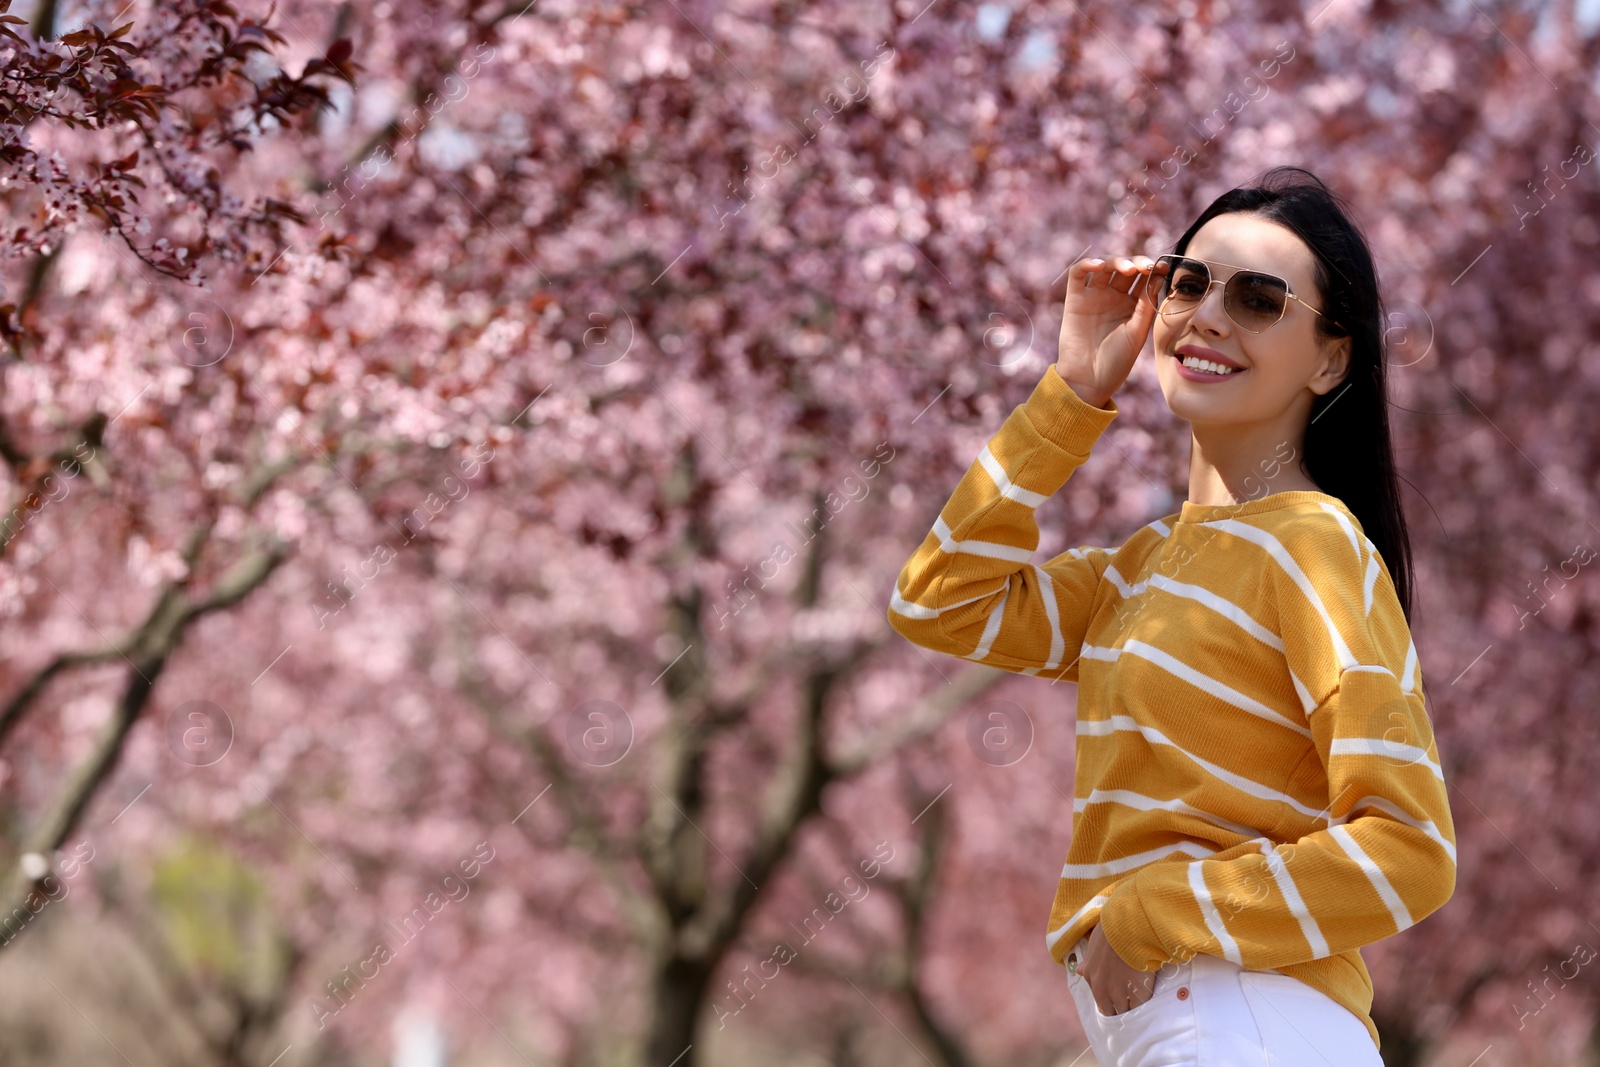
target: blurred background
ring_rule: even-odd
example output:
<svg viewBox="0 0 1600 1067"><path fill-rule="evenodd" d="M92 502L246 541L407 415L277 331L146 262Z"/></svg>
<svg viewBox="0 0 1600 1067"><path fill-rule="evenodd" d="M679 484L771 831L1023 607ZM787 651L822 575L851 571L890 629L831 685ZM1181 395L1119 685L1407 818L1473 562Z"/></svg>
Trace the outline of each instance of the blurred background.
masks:
<svg viewBox="0 0 1600 1067"><path fill-rule="evenodd" d="M1065 270L1084 255L1161 254L1214 197L1281 162L1307 167L1347 198L1374 247L1389 309L1394 421L1418 566L1414 629L1461 848L1455 897L1416 928L1365 949L1387 1064L1600 1065L1594 956L1600 946L1597 493L1600 3L1456 2L767 2L11 2L0 35L0 873L0 1062L31 1065L720 1067L727 1064L1037 1066L1092 1063L1064 978L1042 939L1072 820L1074 690L924 652L892 633L884 616L895 577L984 443L1054 360ZM1141 359L1103 443L1041 516L1040 559L1076 545L1113 545L1186 498L1188 438Z"/></svg>

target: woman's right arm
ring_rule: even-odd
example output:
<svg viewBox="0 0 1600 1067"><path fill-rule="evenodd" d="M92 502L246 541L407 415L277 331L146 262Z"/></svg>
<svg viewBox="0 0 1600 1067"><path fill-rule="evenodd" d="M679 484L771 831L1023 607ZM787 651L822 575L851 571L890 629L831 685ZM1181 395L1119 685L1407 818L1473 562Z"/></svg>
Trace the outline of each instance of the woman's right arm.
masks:
<svg viewBox="0 0 1600 1067"><path fill-rule="evenodd" d="M1035 512L1088 457L1092 445L1118 413L1113 401L1109 410L1091 406L1066 385L1053 366L1048 368L1027 402L1015 408L960 481L928 535L901 570L887 616L894 629L919 646L1015 671L1036 671L1076 681L1076 663L1097 590L1113 549L1073 548L1040 565L1030 562L1040 537Z"/></svg>
<svg viewBox="0 0 1600 1067"><path fill-rule="evenodd" d="M1058 490L1089 455L1093 444L1119 412L1110 396L1129 373L1153 318L1149 303L1115 284L1119 279L1137 287L1147 268L1123 259L1128 268L1102 269L1096 260L1084 260L1071 267L1063 321L1061 358L1047 370L1026 402L1015 408L962 478L927 537L900 571L887 616L892 628L918 645L1008 670L1077 678L1077 662L1098 587L1115 550L1089 547L1073 548L1040 565L1030 562L1040 536L1034 510Z"/></svg>

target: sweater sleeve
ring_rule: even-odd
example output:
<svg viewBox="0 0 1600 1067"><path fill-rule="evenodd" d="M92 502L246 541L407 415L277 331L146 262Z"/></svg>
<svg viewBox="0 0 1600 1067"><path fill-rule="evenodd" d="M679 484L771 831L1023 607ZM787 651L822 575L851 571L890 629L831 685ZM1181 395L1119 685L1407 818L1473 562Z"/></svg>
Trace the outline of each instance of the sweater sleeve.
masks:
<svg viewBox="0 0 1600 1067"><path fill-rule="evenodd" d="M1273 592L1287 665L1302 688L1319 774L1310 754L1287 776L1308 799L1326 783L1326 806L1316 822L1298 815L1283 844L1258 837L1199 861L1160 861L1140 869L1111 893L1099 916L1105 936L1118 957L1143 972L1198 953L1220 956L1251 970L1269 970L1339 954L1394 935L1440 908L1453 893L1456 873L1455 833L1440 759L1425 705L1415 647L1388 571L1369 540L1331 505L1323 505L1334 517L1319 516L1285 544L1268 531L1232 520L1214 524L1258 545L1268 556L1266 584Z"/></svg>
<svg viewBox="0 0 1600 1067"><path fill-rule="evenodd" d="M1088 457L1093 444L1118 413L1114 400L1099 409L1078 396L1050 365L1026 402L1013 410L958 483L928 535L900 571L889 605L888 621L895 630L919 646L1012 671L1045 674L1077 681L1077 658L1091 614L1095 593L1114 550L1095 547L1072 548L1041 564L1030 562L1040 537L1034 509L1056 492Z"/></svg>

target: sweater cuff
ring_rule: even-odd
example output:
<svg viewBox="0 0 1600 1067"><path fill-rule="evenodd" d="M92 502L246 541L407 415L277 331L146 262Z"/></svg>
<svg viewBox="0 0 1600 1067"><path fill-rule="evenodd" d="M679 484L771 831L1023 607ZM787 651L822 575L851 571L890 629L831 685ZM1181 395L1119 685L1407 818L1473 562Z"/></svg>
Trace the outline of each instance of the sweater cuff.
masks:
<svg viewBox="0 0 1600 1067"><path fill-rule="evenodd" d="M1099 913L1099 923L1104 938L1119 958L1135 969L1146 972L1156 970L1172 958L1158 936L1138 893L1137 876L1126 880L1111 894Z"/></svg>
<svg viewBox="0 0 1600 1067"><path fill-rule="evenodd" d="M1086 461L1094 443L1119 413L1114 399L1108 399L1108 408L1095 407L1078 395L1061 377L1052 362L1036 385L1029 398L1021 407L1027 422L1038 437L1064 455L1079 463Z"/></svg>

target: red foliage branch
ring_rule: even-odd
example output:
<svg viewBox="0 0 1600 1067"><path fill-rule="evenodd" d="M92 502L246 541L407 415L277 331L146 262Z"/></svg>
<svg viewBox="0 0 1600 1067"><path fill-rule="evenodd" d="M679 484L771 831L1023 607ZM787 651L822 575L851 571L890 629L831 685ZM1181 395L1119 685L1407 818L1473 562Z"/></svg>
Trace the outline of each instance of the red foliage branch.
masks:
<svg viewBox="0 0 1600 1067"><path fill-rule="evenodd" d="M353 61L353 42L342 36L294 77L280 70L259 84L246 67L258 56L269 59L285 39L264 21L244 18L225 0L182 0L155 13L147 33L133 34L133 21L107 31L94 24L47 43L17 33L27 21L8 13L11 0L0 0L0 60L0 189L38 190L39 202L33 210L8 212L15 225L0 227L0 260L49 252L91 216L153 270L179 280L203 285L202 263L208 258L242 261L257 235L281 244L283 221L306 222L289 204L267 197L249 205L229 195L208 155L225 147L242 154L268 126L290 126L297 115L312 116L331 101L320 80L332 75L351 84L361 65ZM30 127L41 118L73 130L93 131L92 149L109 149L110 161L93 160L75 169L58 153L29 144ZM139 191L171 204L174 213L199 212L195 235L187 245L165 236L146 238L154 228ZM24 301L0 304L0 337L12 344L27 332ZM182 92L197 98L191 107L175 99Z"/></svg>

